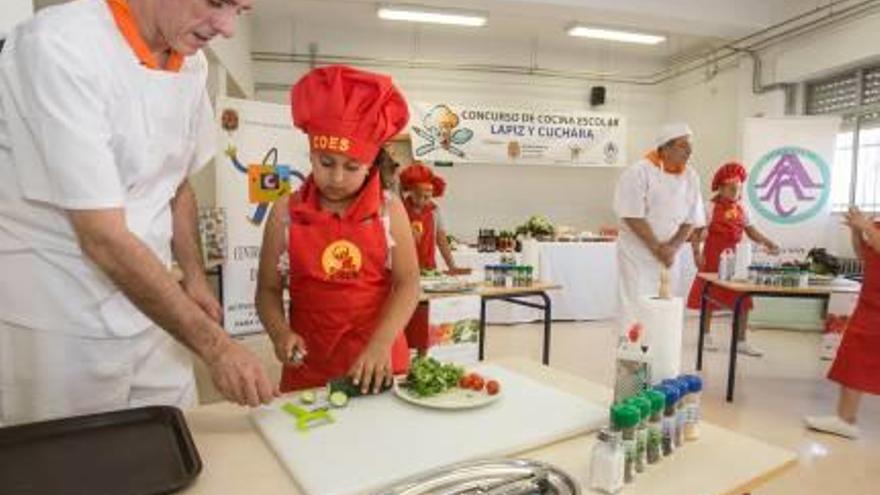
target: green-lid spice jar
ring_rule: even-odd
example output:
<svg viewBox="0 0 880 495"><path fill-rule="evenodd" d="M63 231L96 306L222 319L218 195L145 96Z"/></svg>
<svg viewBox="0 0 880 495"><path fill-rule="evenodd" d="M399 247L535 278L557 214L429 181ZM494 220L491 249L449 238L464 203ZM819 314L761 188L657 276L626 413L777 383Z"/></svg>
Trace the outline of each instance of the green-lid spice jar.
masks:
<svg viewBox="0 0 880 495"><path fill-rule="evenodd" d="M629 405L637 407L640 412L640 421L636 430L636 440L637 442L635 468L637 473L644 472L647 462L647 452L648 424L651 414L651 403L647 398L640 396L634 396L627 401Z"/></svg>
<svg viewBox="0 0 880 495"><path fill-rule="evenodd" d="M657 390L650 389L642 394L650 401L651 409L651 415L649 419L648 426L647 457L648 464L655 464L662 459L662 450L661 446L662 438L662 417L665 406L665 394Z"/></svg>
<svg viewBox="0 0 880 495"><path fill-rule="evenodd" d="M625 454L625 462L624 479L625 483L629 483L633 481L635 472L636 442L635 434L637 426L640 420L640 411L635 407L620 404L612 407L611 412L612 425L615 430L622 432L623 443Z"/></svg>

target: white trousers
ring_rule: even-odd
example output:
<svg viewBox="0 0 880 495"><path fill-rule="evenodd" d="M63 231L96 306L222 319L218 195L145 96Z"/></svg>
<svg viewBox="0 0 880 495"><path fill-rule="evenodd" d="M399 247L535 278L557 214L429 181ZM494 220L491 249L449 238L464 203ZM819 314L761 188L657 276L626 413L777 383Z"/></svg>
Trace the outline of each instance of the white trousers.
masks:
<svg viewBox="0 0 880 495"><path fill-rule="evenodd" d="M171 405L186 409L198 403L191 354L168 334L156 326L129 338L97 339L36 330L0 321L0 424L12 424L151 405Z"/></svg>

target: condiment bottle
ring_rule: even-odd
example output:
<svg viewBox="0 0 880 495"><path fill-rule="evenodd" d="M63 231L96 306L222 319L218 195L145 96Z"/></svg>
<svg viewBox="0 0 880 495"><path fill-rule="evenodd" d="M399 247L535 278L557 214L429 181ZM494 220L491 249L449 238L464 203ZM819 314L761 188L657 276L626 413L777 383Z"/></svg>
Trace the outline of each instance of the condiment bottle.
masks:
<svg viewBox="0 0 880 495"><path fill-rule="evenodd" d="M633 406L638 408L640 413L640 421L636 430L636 439L637 443L635 468L637 473L644 472L647 464L647 452L648 424L651 414L651 405L650 400L642 396L634 396L627 401L629 405Z"/></svg>
<svg viewBox="0 0 880 495"><path fill-rule="evenodd" d="M635 471L635 462L637 445L635 436L636 432L636 428L640 420L640 410L632 406L622 405L613 406L611 410L611 416L613 428L622 433L623 445L625 456L624 480L626 484L634 481Z"/></svg>
<svg viewBox="0 0 880 495"><path fill-rule="evenodd" d="M651 407L651 414L648 425L647 460L649 464L655 464L662 459L662 417L665 406L665 394L657 390L652 389L645 392L644 395L650 401Z"/></svg>
<svg viewBox="0 0 880 495"><path fill-rule="evenodd" d="M607 494L616 494L624 487L625 454L621 444L621 433L602 428L598 433L597 442L592 451L590 466L590 488Z"/></svg>

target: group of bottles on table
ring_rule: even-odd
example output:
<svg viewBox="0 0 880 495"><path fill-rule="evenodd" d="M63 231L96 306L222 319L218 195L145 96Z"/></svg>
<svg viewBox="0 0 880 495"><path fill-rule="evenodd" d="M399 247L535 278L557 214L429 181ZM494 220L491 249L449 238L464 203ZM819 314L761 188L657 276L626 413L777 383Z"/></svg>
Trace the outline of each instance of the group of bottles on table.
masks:
<svg viewBox="0 0 880 495"><path fill-rule="evenodd" d="M665 380L656 386L616 404L610 410L611 428L600 430L591 461L591 488L609 494L617 493L626 484L634 481L637 474L645 471L649 465L657 464L683 446L685 442L699 439L700 401L703 381L696 375L684 375L676 379Z"/></svg>

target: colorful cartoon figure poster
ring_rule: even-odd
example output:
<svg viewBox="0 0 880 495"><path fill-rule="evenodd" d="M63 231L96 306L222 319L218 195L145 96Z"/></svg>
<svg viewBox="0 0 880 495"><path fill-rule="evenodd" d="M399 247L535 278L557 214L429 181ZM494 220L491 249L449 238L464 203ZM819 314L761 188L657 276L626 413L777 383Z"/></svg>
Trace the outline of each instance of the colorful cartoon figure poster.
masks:
<svg viewBox="0 0 880 495"><path fill-rule="evenodd" d="M478 360L480 296L476 295L466 295L433 299L429 301L429 311L428 322L429 340L428 355L444 362L453 362L464 365L475 364Z"/></svg>
<svg viewBox="0 0 880 495"><path fill-rule="evenodd" d="M273 202L286 193L296 190L303 181L310 168L308 160L308 142L306 136L292 126L289 106L247 100L225 99L219 101L217 111L222 129L216 163L217 205L225 210L227 251L222 270L224 321L225 328L235 335L257 333L263 330L256 313L254 298L259 255L265 222Z"/></svg>
<svg viewBox="0 0 880 495"><path fill-rule="evenodd" d="M626 137L626 120L618 114L580 111L545 111L444 103L414 103L411 120L411 134L413 155L416 160L467 163L578 166L623 166L627 164L624 152Z"/></svg>
<svg viewBox="0 0 880 495"><path fill-rule="evenodd" d="M798 248L807 250L813 247L825 247L831 227L829 223L831 208L832 166L834 162L834 144L840 124L839 118L755 118L746 120L744 132L743 159L750 172L743 191L743 199L755 224L785 249Z"/></svg>

